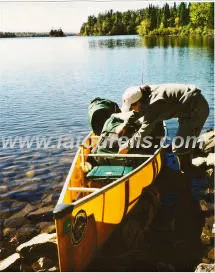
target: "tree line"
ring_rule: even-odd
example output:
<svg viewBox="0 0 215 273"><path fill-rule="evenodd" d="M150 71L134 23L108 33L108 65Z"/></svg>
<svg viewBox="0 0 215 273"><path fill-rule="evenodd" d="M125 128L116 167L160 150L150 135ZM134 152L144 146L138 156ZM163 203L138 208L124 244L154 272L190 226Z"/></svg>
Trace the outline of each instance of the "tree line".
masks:
<svg viewBox="0 0 215 273"><path fill-rule="evenodd" d="M214 23L214 3L211 2L207 3L191 3L187 4L183 2L179 4L170 5L167 3L162 7L155 6L151 4L146 8L137 10L135 11L129 10L125 12L113 12L113 10L98 14L98 16L89 16L87 22L83 23L80 30L80 34L85 36L96 35L121 35L138 34L142 36L146 35L185 34L206 34L213 33Z"/></svg>
<svg viewBox="0 0 215 273"><path fill-rule="evenodd" d="M51 29L50 33L49 31L49 36L52 37L64 37L65 35L61 28L59 29Z"/></svg>

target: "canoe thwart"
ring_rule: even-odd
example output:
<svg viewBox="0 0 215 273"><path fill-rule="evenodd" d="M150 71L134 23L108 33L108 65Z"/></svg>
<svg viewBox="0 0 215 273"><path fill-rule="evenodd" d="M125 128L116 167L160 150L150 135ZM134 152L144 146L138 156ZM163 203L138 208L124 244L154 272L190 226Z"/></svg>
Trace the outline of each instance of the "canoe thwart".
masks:
<svg viewBox="0 0 215 273"><path fill-rule="evenodd" d="M68 187L68 190L72 191L87 192L92 192L99 191L99 189L98 188L94 188L82 187Z"/></svg>

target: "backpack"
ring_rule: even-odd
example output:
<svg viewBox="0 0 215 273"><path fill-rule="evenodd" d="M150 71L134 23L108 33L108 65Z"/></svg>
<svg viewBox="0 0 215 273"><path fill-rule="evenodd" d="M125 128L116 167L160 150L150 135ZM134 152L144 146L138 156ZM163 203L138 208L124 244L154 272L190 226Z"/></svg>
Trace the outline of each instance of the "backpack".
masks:
<svg viewBox="0 0 215 273"><path fill-rule="evenodd" d="M113 113L119 113L120 111L119 106L114 102L110 100L98 97L91 101L91 102L88 108L88 120L91 127L93 131L96 135L100 135L101 132L105 122Z"/></svg>
<svg viewBox="0 0 215 273"><path fill-rule="evenodd" d="M96 149L96 153L118 153L119 149L120 139L122 140L121 137L126 137L127 139L129 138L140 128L141 124L138 120L140 116L140 114L136 112L132 111L125 113L112 114L109 119L108 118L104 125L99 139L97 145Z"/></svg>

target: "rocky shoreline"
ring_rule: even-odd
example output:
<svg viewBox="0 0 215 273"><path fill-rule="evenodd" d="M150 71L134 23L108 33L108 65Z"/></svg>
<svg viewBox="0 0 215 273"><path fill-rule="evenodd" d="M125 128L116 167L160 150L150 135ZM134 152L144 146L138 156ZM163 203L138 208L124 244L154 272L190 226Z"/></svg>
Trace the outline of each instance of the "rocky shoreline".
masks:
<svg viewBox="0 0 215 273"><path fill-rule="evenodd" d="M143 192L143 197L124 221L113 234L94 260L89 266L88 271L194 271L215 272L214 257L214 238L215 234L214 215L214 201L215 131L211 130L202 134L204 144L202 149L196 149L193 164L198 167L194 177L196 182L192 184L192 189L196 191L196 185L205 185L200 188L201 193L199 198L195 198L191 201L187 199L182 184L183 177L166 168L160 175L154 185ZM42 200L24 206L20 201L20 211L11 216L9 211L5 211L4 222L0 221L0 271L59 271L57 253L57 248L55 228L52 218L52 212L54 205L54 198L52 194L46 193L43 199L47 201L41 206ZM5 190L3 185L0 189L0 193L4 194ZM156 197L156 191L160 197Z"/></svg>

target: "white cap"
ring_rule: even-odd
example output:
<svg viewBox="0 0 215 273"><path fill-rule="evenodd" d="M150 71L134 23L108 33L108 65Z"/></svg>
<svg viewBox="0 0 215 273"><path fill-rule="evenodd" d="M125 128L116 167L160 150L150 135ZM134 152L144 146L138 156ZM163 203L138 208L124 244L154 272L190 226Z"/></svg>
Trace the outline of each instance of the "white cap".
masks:
<svg viewBox="0 0 215 273"><path fill-rule="evenodd" d="M123 103L122 101L122 106L121 111L124 112L128 112L130 109L131 105L141 99L142 95L141 89L140 86L132 86L125 90L125 91L122 97Z"/></svg>

